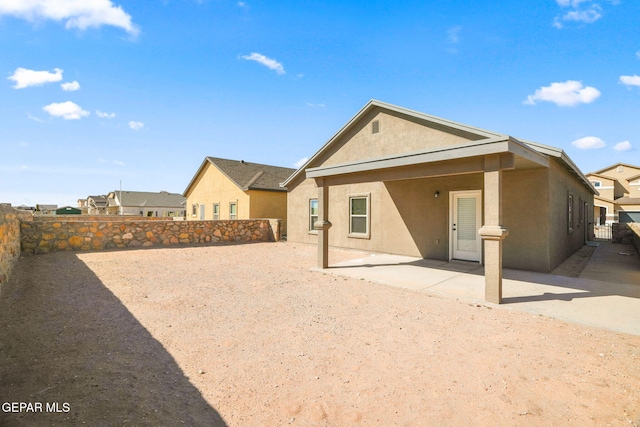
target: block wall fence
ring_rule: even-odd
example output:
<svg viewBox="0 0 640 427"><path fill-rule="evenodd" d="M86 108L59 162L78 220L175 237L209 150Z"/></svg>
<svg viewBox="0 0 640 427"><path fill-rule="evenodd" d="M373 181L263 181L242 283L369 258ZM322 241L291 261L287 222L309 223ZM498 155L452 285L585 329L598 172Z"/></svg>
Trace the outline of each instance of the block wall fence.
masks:
<svg viewBox="0 0 640 427"><path fill-rule="evenodd" d="M42 254L58 251L91 251L123 248L122 249L222 243L227 242L280 241L281 219L261 219L206 221L175 221L170 219L120 216L71 216L33 217L30 212L23 212L6 205L0 205L0 288L8 279L14 265L21 254Z"/></svg>
<svg viewBox="0 0 640 427"><path fill-rule="evenodd" d="M0 204L0 292L3 285L7 281L15 263L18 259L21 253L20 230L20 220L29 220L32 216L31 213L19 211L7 205Z"/></svg>
<svg viewBox="0 0 640 427"><path fill-rule="evenodd" d="M612 223L612 243L618 243L631 244L635 247L636 251L640 254L640 223Z"/></svg>

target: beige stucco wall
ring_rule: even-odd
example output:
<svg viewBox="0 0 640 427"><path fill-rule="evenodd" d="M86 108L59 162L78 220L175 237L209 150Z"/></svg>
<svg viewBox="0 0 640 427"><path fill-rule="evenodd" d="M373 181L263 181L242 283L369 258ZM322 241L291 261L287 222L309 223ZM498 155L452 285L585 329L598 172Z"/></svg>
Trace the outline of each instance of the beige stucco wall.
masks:
<svg viewBox="0 0 640 427"><path fill-rule="evenodd" d="M281 227L281 232L286 235L287 225L287 192L248 190L248 194L250 198L250 218L274 218L282 220Z"/></svg>
<svg viewBox="0 0 640 427"><path fill-rule="evenodd" d="M330 200L329 219L332 224L329 234L329 244L333 246L380 252L384 252L435 259L449 260L449 191L481 190L483 179L482 174L471 174L447 177L384 182L377 182L332 186L330 190ZM318 191L314 180L308 179L289 192L288 213L288 241L314 243L318 240L315 232L309 232L309 200L318 198ZM349 196L370 194L370 238L349 237ZM434 197L435 191L439 191L439 197Z"/></svg>
<svg viewBox="0 0 640 427"><path fill-rule="evenodd" d="M203 171L197 178L189 194L187 194L187 203L186 207L188 220L200 220L199 208L201 204L205 204L205 220L213 220L213 203L220 203L220 220L229 219L230 202L237 202L237 209L238 219L246 219L250 218L250 214L249 195L243 191L228 178L217 168L209 163L207 163ZM192 204L198 204L198 212L194 217L192 214Z"/></svg>
<svg viewBox="0 0 640 427"><path fill-rule="evenodd" d="M338 141L333 144L330 150L325 153L316 161L315 165L321 164L325 166L346 163L354 161L363 160L363 153L368 158L376 158L396 154L413 152L438 147L456 145L470 140L467 138L424 126L406 118L402 118L375 109L360 121ZM379 122L379 133L372 134L372 122L376 120ZM396 142L402 140L402 145Z"/></svg>
<svg viewBox="0 0 640 427"><path fill-rule="evenodd" d="M329 231L329 245L334 246L444 260L449 260L449 241L450 191L483 190L483 173L444 177L330 186L329 219L333 225ZM583 245L585 228L593 221L593 201L587 189L563 166L551 159L551 168L515 170L503 172L503 226L510 231L503 243L503 267L549 272ZM290 187L288 206L288 241L316 244L317 234L308 231L309 215L309 200L319 197L314 180L309 179ZM369 239L348 237L349 224L348 203L350 195L371 193L371 234ZM575 226L571 233L567 233L567 199L569 191L575 196ZM580 200L588 202L587 221L580 222L578 217L580 210L578 204ZM440 193L438 198L433 197L436 191Z"/></svg>
<svg viewBox="0 0 640 427"><path fill-rule="evenodd" d="M503 226L509 230L509 235L503 240L503 265L508 268L541 271L550 271L550 249L549 236L551 228L549 214L550 210L548 193L549 179L548 168L503 171Z"/></svg>
<svg viewBox="0 0 640 427"><path fill-rule="evenodd" d="M640 174L640 167L636 167L629 165L616 165L599 173L598 175L609 177L616 181L613 197L611 197L607 194L605 195L599 191L602 197L611 198L611 199L625 196L634 197L640 197L640 192L636 186L630 186L627 179ZM618 171L620 166L622 170Z"/></svg>
<svg viewBox="0 0 640 427"><path fill-rule="evenodd" d="M554 269L583 245L588 238L589 224L593 222L593 208L594 204L593 195L574 175L555 159L551 158L550 162L548 187L550 208L550 233L549 238L550 244L550 269ZM573 194L574 208L573 230L569 231L568 222L568 195ZM580 221L580 201L588 203L587 211L587 218Z"/></svg>

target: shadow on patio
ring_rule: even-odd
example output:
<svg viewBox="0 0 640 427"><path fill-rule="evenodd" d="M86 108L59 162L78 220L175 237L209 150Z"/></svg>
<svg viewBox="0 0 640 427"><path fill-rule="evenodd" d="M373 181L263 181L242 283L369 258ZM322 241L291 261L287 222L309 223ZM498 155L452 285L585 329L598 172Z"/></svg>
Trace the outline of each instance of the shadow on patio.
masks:
<svg viewBox="0 0 640 427"><path fill-rule="evenodd" d="M226 425L217 411L208 404L167 351L136 319L129 311L75 255L66 252L20 258L10 280L2 289L0 300L0 392L3 402L42 403L42 412L0 413L0 425L76 425L83 424L96 426L119 425ZM47 412L45 403L57 403L58 412Z"/></svg>

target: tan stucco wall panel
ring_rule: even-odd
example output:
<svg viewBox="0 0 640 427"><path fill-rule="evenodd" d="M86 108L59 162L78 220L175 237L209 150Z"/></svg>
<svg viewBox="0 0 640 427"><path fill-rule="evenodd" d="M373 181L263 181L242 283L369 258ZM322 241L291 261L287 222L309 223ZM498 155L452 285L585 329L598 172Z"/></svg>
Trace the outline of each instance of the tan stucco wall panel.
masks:
<svg viewBox="0 0 640 427"><path fill-rule="evenodd" d="M550 229L549 219L548 172L546 168L503 172L503 226L509 230L509 234L503 242L503 266L509 268L542 271L550 271L549 237Z"/></svg>
<svg viewBox="0 0 640 427"><path fill-rule="evenodd" d="M210 164L206 164L205 168L192 187L191 191L187 196L187 203L186 207L188 220L200 220L200 215L192 216L192 204L198 204L198 210L201 204L205 204L205 220L213 220L213 203L220 203L220 220L229 219L229 206L231 202L237 202L238 219L246 219L250 218L250 213L249 196L230 180L218 169L214 166Z"/></svg>
<svg viewBox="0 0 640 427"><path fill-rule="evenodd" d="M375 109L370 113L366 115L348 132L331 149L315 162L313 166L321 165L326 166L403 153L408 153L438 147L449 146L470 141L467 138L428 127L410 120ZM372 121L379 121L379 133L372 133ZM402 145L396 142L402 140Z"/></svg>
<svg viewBox="0 0 640 427"><path fill-rule="evenodd" d="M287 193L285 192L249 190L247 193L250 199L250 207L249 218L269 218L280 219L282 220L281 229L283 234L286 234L286 230L287 224L286 220L287 216Z"/></svg>

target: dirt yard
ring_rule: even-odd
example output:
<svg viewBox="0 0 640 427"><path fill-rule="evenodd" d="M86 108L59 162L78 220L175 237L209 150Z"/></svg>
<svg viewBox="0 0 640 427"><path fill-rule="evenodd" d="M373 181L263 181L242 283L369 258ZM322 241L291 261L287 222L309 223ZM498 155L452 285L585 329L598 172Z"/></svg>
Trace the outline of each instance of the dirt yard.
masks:
<svg viewBox="0 0 640 427"><path fill-rule="evenodd" d="M289 243L254 244L86 253L60 253L22 258L0 297L0 426L55 425L111 425L348 426L352 425L389 426L529 426L533 425L616 426L640 425L640 338L499 308L489 308L457 300L310 271L316 260L316 247ZM331 251L332 262L364 256L361 252Z"/></svg>

